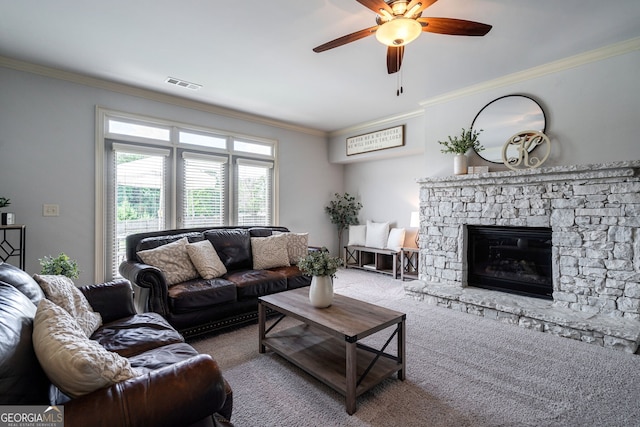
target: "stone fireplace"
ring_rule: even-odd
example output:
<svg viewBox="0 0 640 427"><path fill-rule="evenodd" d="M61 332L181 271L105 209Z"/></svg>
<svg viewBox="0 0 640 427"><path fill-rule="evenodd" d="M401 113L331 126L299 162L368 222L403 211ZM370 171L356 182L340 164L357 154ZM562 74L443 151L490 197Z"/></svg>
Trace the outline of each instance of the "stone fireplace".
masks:
<svg viewBox="0 0 640 427"><path fill-rule="evenodd" d="M583 166L562 166L537 169L420 179L420 246L419 281L405 282L405 292L415 298L450 308L607 347L633 352L637 350L640 338L640 160ZM475 287L471 282L468 262L469 230L471 226L534 229L551 228L551 299L546 300Z"/></svg>

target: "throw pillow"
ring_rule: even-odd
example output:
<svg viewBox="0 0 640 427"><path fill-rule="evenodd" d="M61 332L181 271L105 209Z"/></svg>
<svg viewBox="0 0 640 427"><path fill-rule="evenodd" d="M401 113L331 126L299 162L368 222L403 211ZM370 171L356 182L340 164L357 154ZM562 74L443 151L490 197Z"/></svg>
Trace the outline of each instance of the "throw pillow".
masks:
<svg viewBox="0 0 640 427"><path fill-rule="evenodd" d="M127 359L115 353L108 351L95 341L88 339L71 315L47 299L43 299L39 304L35 315L32 338L35 352L39 362L49 379L64 393L75 398L107 386L138 376L139 372L132 368Z"/></svg>
<svg viewBox="0 0 640 427"><path fill-rule="evenodd" d="M287 250L289 258L290 265L297 265L300 259L304 257L308 254L308 233L300 233L286 232L274 231L272 235L284 235L287 239Z"/></svg>
<svg viewBox="0 0 640 427"><path fill-rule="evenodd" d="M366 246L366 233L367 229L366 225L349 225L349 231L348 246Z"/></svg>
<svg viewBox="0 0 640 427"><path fill-rule="evenodd" d="M85 334L86 337L90 337L102 324L102 319L100 314L95 312L82 292L78 289L70 278L60 275L36 275L32 276L40 286L45 294L46 298L66 311L74 319Z"/></svg>
<svg viewBox="0 0 640 427"><path fill-rule="evenodd" d="M253 258L253 269L265 269L290 265L288 252L287 249L287 237L282 233L281 235L274 235L267 237L257 237L251 238L251 243Z"/></svg>
<svg viewBox="0 0 640 427"><path fill-rule="evenodd" d="M220 259L211 242L207 240L204 240L199 242L187 244L186 248L189 256L201 277L207 280L220 277L226 273L227 269Z"/></svg>
<svg viewBox="0 0 640 427"><path fill-rule="evenodd" d="M384 249L387 243L389 234L389 222L378 223L368 220L366 228L366 247Z"/></svg>
<svg viewBox="0 0 640 427"><path fill-rule="evenodd" d="M386 248L396 251L400 251L404 244L405 236L405 228L392 228L389 233L389 236L387 241Z"/></svg>
<svg viewBox="0 0 640 427"><path fill-rule="evenodd" d="M192 262L186 248L189 240L185 237L174 242L152 249L140 251L137 254L145 263L158 268L164 273L166 283L169 286L199 277L198 272Z"/></svg>

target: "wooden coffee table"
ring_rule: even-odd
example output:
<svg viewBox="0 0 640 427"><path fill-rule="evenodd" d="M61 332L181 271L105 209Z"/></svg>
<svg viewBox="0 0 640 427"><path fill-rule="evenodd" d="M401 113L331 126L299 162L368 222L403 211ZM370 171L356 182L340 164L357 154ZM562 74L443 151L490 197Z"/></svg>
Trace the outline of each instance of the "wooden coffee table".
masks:
<svg viewBox="0 0 640 427"><path fill-rule="evenodd" d="M392 376L397 372L398 379L405 380L405 314L347 297L335 294L332 306L325 308L316 308L311 305L308 298L309 288L302 288L265 296L259 298L259 352L264 353L268 348L345 396L346 412L351 415L356 411L356 398L385 379ZM378 350L358 342L363 338L391 327L395 327L385 345ZM286 315L303 322L286 330L270 332ZM280 317L267 329L266 322L267 307L279 313ZM397 348L395 355L385 352L395 335Z"/></svg>

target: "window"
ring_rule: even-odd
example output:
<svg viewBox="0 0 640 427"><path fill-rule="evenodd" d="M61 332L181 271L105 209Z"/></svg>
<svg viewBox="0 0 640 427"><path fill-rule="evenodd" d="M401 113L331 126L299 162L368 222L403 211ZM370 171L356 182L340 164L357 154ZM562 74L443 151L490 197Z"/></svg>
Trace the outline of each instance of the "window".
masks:
<svg viewBox="0 0 640 427"><path fill-rule="evenodd" d="M104 178L96 193L97 212L105 212L98 216L96 247L96 280L109 280L118 276L119 265L126 257L126 236L135 233L175 228L202 227L224 225L268 225L277 224L275 201L276 142L233 135L210 129L205 129L154 119L143 119L134 116L99 109L100 128L104 132L97 137L100 150L99 162L104 165Z"/></svg>
<svg viewBox="0 0 640 427"><path fill-rule="evenodd" d="M194 154L189 152L183 152L182 221L182 227L202 227L212 225L224 225L226 221L226 165L227 159L224 157Z"/></svg>
<svg viewBox="0 0 640 427"><path fill-rule="evenodd" d="M272 163L243 159L237 159L238 189L237 193L238 221L238 225L270 225L272 222L271 208L272 202Z"/></svg>
<svg viewBox="0 0 640 427"><path fill-rule="evenodd" d="M109 142L110 151L109 156L112 167L108 169L109 173L108 181L113 183L110 189L112 203L109 204L110 209L108 214L109 224L112 231L109 247L112 249L109 261L111 271L117 273L118 266L125 258L125 240L127 235L140 232L160 230L165 227L165 206L167 198L166 187L167 187L166 160L171 151L164 149L151 149L147 147L138 147L134 145L125 145L113 142Z"/></svg>

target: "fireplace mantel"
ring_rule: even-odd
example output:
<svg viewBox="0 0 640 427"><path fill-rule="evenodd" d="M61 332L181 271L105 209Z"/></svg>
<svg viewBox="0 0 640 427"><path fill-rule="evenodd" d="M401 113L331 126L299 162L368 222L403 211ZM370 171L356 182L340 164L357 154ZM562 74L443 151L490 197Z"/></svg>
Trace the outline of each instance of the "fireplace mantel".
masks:
<svg viewBox="0 0 640 427"><path fill-rule="evenodd" d="M627 350L636 350L640 339L640 187L640 161L622 161L603 164L559 166L534 169L420 179L420 282L407 285L407 293L416 297L418 287L441 305L450 305L443 296L450 288L458 306L460 292L468 292L466 256L466 225L487 225L527 227L550 227L552 231L553 300L550 310L567 310L567 317L574 318L571 312L591 318L594 325L598 318L606 318L607 332L599 331L589 324L577 335L578 339L612 347L621 345ZM483 312L482 308L466 306L465 310L478 314ZM620 333L610 326L617 318L620 325ZM558 325L546 324L546 329L557 330ZM500 294L497 298L504 304L505 296ZM492 293L487 295L482 301L490 301ZM574 327L559 322L561 328ZM524 300L518 299L518 307L522 306Z"/></svg>
<svg viewBox="0 0 640 427"><path fill-rule="evenodd" d="M548 183L561 181L592 180L631 177L636 177L640 175L640 160L634 161L624 161L600 164L559 166L512 171L491 172L479 174L456 175L441 177L430 177L417 180L420 185L432 188L443 188L473 185L512 185L517 184Z"/></svg>

